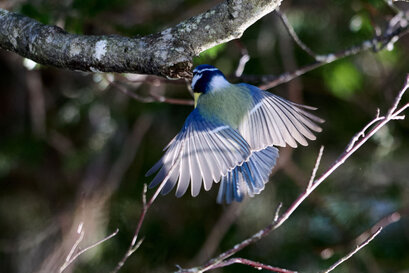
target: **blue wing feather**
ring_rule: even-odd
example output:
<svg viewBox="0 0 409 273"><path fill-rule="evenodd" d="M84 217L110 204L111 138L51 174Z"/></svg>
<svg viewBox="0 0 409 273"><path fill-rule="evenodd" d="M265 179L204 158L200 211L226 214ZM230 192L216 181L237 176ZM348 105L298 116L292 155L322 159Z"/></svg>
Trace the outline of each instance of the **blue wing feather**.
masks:
<svg viewBox="0 0 409 273"><path fill-rule="evenodd" d="M205 119L196 108L187 118L181 131L172 141L168 146L164 155L147 173L148 176L158 171L158 172L149 186L151 188L162 184L163 186L161 193L165 194L171 191L177 184L176 196L180 197L185 193L190 183L191 186L191 193L194 197L199 194L203 182L206 190L209 190L213 182L217 182L231 170L246 160L250 156L251 152L250 146L236 130L216 120Z"/></svg>
<svg viewBox="0 0 409 273"><path fill-rule="evenodd" d="M264 184L269 181L269 177L279 155L278 153L278 149L272 146L270 146L265 149L253 152L247 161L230 171L222 178L217 199L217 203L223 203L223 201L229 204L234 200L240 202L247 193L250 197L255 194L259 194L264 188Z"/></svg>

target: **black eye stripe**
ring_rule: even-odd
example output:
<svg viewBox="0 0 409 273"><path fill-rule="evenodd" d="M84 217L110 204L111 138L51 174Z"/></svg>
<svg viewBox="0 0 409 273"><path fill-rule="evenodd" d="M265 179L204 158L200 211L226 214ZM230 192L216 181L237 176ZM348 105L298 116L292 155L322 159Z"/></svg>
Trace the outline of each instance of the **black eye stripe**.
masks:
<svg viewBox="0 0 409 273"><path fill-rule="evenodd" d="M195 86L200 79L201 79L203 75L202 73L198 73L194 75L192 81L191 85L194 90Z"/></svg>

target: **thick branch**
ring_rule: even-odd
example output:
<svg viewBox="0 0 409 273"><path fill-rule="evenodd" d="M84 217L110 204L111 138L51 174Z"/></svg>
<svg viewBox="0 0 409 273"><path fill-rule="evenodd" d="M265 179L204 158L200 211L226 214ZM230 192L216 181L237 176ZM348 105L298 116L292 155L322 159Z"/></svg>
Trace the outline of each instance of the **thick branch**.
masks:
<svg viewBox="0 0 409 273"><path fill-rule="evenodd" d="M192 58L205 50L217 45L240 37L246 29L258 20L278 7L282 0L226 0L213 8L197 16L191 18L161 32L142 37L132 38L115 35L104 35L100 36L71 34L66 32L59 27L44 25L32 19L15 13L0 9L0 48L9 50L42 64L74 70L113 72L130 72L146 74L153 74L171 77L189 77L192 64Z"/></svg>

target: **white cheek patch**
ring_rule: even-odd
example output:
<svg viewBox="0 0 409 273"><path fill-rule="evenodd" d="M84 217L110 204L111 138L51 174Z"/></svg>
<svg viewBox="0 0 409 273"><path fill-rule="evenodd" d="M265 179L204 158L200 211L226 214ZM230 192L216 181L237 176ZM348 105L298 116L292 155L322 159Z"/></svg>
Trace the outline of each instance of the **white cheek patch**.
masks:
<svg viewBox="0 0 409 273"><path fill-rule="evenodd" d="M197 82L203 75L204 74L197 74L193 77L191 85L191 87L193 90Z"/></svg>
<svg viewBox="0 0 409 273"><path fill-rule="evenodd" d="M222 76L217 75L217 76L212 77L210 82L209 84L212 90L216 90L224 88L230 85L230 83Z"/></svg>

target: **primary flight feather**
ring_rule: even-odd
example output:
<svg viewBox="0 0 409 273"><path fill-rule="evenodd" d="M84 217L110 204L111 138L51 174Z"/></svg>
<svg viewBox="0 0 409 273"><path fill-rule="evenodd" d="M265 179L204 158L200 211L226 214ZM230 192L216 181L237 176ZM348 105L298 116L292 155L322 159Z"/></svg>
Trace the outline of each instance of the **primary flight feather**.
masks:
<svg viewBox="0 0 409 273"><path fill-rule="evenodd" d="M229 83L221 71L210 65L200 65L193 70L192 88L195 95L195 107L186 120L182 129L166 147L164 156L147 172L147 176L157 173L149 187L162 186L161 193L167 195L176 185L176 197L182 196L190 186L192 196L198 196L203 184L204 190L209 190L214 182L220 182L220 186L217 201L229 203L233 201L241 201L246 194L252 196L261 192L267 182L278 157L278 150L275 146L286 146L297 147L297 143L304 146L308 145L307 140L315 140L314 132L320 132L321 128L316 124L324 121L307 111L316 109L311 107L293 103L282 98L245 83L235 84Z"/></svg>

